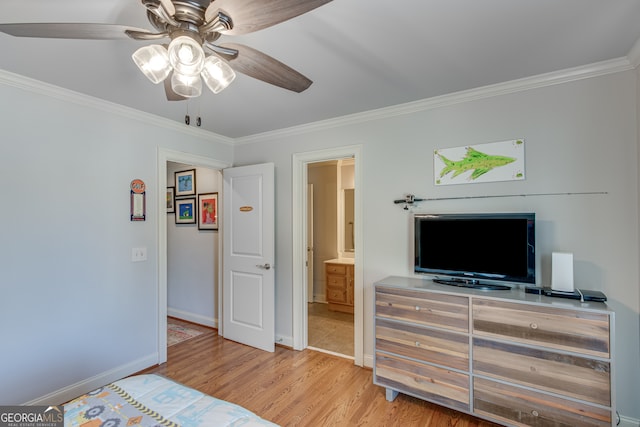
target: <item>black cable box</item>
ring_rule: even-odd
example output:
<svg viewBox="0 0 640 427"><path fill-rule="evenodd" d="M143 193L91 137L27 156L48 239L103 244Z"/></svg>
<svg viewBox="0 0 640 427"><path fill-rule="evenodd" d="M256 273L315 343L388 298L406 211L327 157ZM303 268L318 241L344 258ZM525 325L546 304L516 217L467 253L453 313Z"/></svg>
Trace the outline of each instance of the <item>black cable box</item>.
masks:
<svg viewBox="0 0 640 427"><path fill-rule="evenodd" d="M589 301L604 302L608 300L605 294L599 291L578 289L571 292L557 291L550 288L542 288L542 293L546 296L563 298L574 299L585 301Z"/></svg>

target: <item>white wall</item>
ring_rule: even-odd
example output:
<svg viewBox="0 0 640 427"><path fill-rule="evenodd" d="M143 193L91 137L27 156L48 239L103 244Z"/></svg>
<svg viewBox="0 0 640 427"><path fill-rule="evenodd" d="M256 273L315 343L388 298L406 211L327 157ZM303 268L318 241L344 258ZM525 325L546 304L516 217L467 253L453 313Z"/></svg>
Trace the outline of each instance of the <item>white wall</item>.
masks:
<svg viewBox="0 0 640 427"><path fill-rule="evenodd" d="M574 252L576 287L601 290L608 296L608 303L616 312L615 345L617 368L615 376L619 412L625 416L640 419L637 397L640 393L640 324L638 213L638 117L636 103L636 71L624 72L489 97L475 96L464 102L452 102L396 114L372 114L373 120L346 120L272 133L246 139L235 150L236 164L274 162L276 166L276 261L280 267L276 274L276 335L292 335L292 292L291 167L293 154L346 145L362 144L363 204L363 263L365 292L364 323L364 354L371 358L373 343L372 283L389 275L411 275L410 214L392 202L410 192L422 198L485 196L510 194L608 192L604 195L569 195L433 201L420 204L415 211L455 212L506 211L534 211L537 215L537 245L539 260L539 283L548 285L550 278L550 258L552 250ZM523 137L526 142L526 181L445 186L434 186L433 149L509 140Z"/></svg>
<svg viewBox="0 0 640 427"><path fill-rule="evenodd" d="M200 230L197 224L175 224L175 214L167 214L167 293L168 315L212 327L218 327L217 299L218 287L219 232L212 230ZM220 192L221 186L221 176L219 171L177 163L169 162L167 166L167 186L175 186L175 172L192 169L196 170L196 193L194 197L198 203L197 194Z"/></svg>
<svg viewBox="0 0 640 427"><path fill-rule="evenodd" d="M0 180L3 184L0 214L0 341L2 345L2 362L0 366L0 404L19 404L29 402L55 392L55 404L97 386L96 382L119 378L156 363L158 359L158 195L165 193L158 185L158 147L187 152L232 163L233 147L230 141L206 132L40 84L0 71ZM147 185L147 219L143 222L129 222L129 184L135 178L144 180ZM147 247L148 261L131 263L131 248Z"/></svg>

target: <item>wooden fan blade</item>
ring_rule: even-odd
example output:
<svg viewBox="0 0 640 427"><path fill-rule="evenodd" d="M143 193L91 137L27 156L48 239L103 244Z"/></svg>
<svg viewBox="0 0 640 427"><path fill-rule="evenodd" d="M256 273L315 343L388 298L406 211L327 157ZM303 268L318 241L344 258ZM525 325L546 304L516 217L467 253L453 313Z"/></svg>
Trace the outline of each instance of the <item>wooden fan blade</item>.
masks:
<svg viewBox="0 0 640 427"><path fill-rule="evenodd" d="M112 24L82 23L11 23L7 24L0 24L0 31L17 37L50 38L75 39L109 40L114 39L128 39L127 30L137 33L153 34L146 30L138 28Z"/></svg>
<svg viewBox="0 0 640 427"><path fill-rule="evenodd" d="M332 1L333 0L214 0L207 8L205 14L205 19L208 22L216 16L219 10L231 18L233 24L233 28L229 30L221 31L225 34L235 35L246 34L266 28L301 15Z"/></svg>
<svg viewBox="0 0 640 427"><path fill-rule="evenodd" d="M231 43L227 43L221 46L222 48L237 50L239 54L234 58L218 53L217 54L227 60L230 66L236 71L273 85L299 93L307 89L313 83L308 78L284 64L269 56L257 50L241 44Z"/></svg>
<svg viewBox="0 0 640 427"><path fill-rule="evenodd" d="M186 100L187 98L175 93L171 86L171 79L173 72L171 72L168 77L164 80L164 86L166 97L168 101L177 101Z"/></svg>

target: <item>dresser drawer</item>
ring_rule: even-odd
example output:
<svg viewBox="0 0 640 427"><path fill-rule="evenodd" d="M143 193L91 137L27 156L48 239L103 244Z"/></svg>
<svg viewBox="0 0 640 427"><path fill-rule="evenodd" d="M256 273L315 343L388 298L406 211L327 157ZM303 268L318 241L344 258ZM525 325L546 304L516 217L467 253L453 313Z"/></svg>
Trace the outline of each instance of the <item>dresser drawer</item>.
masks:
<svg viewBox="0 0 640 427"><path fill-rule="evenodd" d="M380 319L376 319L376 350L392 353L411 358L467 371L469 370L469 340L468 336L445 331L429 329L425 327L401 324Z"/></svg>
<svg viewBox="0 0 640 427"><path fill-rule="evenodd" d="M610 406L611 402L610 375L610 363L579 356L558 353L551 351L492 341L478 338L473 339L473 373L487 376L517 384L531 387L606 406Z"/></svg>
<svg viewBox="0 0 640 427"><path fill-rule="evenodd" d="M469 326L469 300L465 297L432 293L427 294L417 290L376 287L376 316L391 319L438 327L463 332L468 332Z"/></svg>
<svg viewBox="0 0 640 427"><path fill-rule="evenodd" d="M612 414L609 410L552 396L537 392L476 377L474 381L474 413L481 416L487 416L511 424L527 426L551 426L556 427L595 426L610 427L612 423Z"/></svg>
<svg viewBox="0 0 640 427"><path fill-rule="evenodd" d="M376 353L375 364L375 383L379 385L402 391L424 399L453 408L469 412L469 387L470 381L468 375L432 366L390 355Z"/></svg>
<svg viewBox="0 0 640 427"><path fill-rule="evenodd" d="M609 340L610 326L610 319L607 314L567 309L559 309L555 307L538 306L479 299L473 299L473 331L476 336L496 337L517 342L582 353L606 358L610 357L610 344Z"/></svg>
<svg viewBox="0 0 640 427"><path fill-rule="evenodd" d="M327 274L346 275L346 272L347 266L343 264L325 264L325 270Z"/></svg>

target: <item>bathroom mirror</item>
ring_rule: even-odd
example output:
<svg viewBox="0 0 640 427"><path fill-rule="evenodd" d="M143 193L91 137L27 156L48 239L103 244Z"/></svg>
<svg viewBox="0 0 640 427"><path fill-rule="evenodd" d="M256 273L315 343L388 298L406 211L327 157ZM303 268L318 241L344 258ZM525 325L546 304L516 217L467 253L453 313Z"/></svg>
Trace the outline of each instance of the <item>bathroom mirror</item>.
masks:
<svg viewBox="0 0 640 427"><path fill-rule="evenodd" d="M355 247L354 240L354 189L344 189L343 192L344 220L344 252L354 252Z"/></svg>

